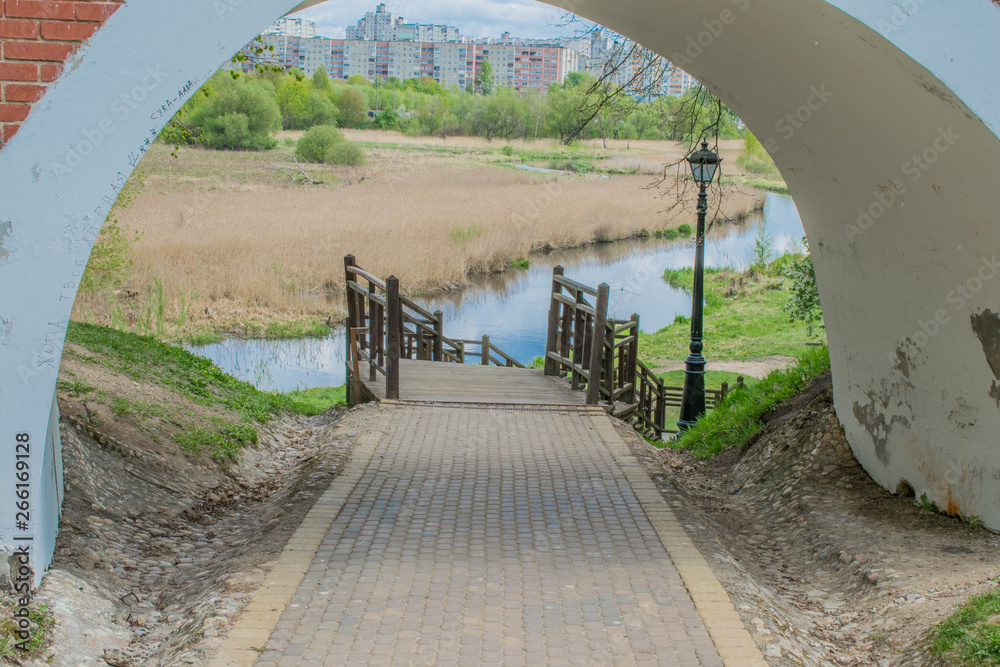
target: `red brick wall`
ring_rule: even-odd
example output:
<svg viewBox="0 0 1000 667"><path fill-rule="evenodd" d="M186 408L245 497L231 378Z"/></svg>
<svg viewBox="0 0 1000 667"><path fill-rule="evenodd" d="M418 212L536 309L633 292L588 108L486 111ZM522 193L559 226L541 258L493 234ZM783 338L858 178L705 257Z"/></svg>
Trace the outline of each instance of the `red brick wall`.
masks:
<svg viewBox="0 0 1000 667"><path fill-rule="evenodd" d="M0 0L0 149L15 134L30 111L32 104L42 97L48 84L59 77L64 62L85 40L89 39L125 0Z"/></svg>

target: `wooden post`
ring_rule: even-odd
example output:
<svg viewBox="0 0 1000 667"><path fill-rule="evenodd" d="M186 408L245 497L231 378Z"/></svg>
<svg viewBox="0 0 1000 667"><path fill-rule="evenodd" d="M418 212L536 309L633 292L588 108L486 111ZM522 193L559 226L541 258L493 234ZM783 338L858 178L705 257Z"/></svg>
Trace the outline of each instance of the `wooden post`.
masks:
<svg viewBox="0 0 1000 667"><path fill-rule="evenodd" d="M629 403L635 403L638 361L638 345L640 329L638 314L633 314L631 318L632 324L630 331L631 340L628 347L625 383L631 383L632 387L629 396Z"/></svg>
<svg viewBox="0 0 1000 667"><path fill-rule="evenodd" d="M572 361L573 366L571 369L573 390L579 390L581 377L576 371L576 367L583 367L584 349L587 330L586 326L588 315L578 307L573 310L574 315L572 326L572 338L573 346L572 353L567 355ZM584 296L582 292L577 292L576 297L577 306L585 302Z"/></svg>
<svg viewBox="0 0 1000 667"><path fill-rule="evenodd" d="M377 326L378 303L369 296L369 309L368 324L370 328L367 335L363 334L362 343L366 345L369 354L370 366L369 373L370 377L370 381L375 382L377 375L378 352L377 347L377 337L376 330L371 328ZM369 295L376 295L376 287L374 283L369 280Z"/></svg>
<svg viewBox="0 0 1000 667"><path fill-rule="evenodd" d="M356 406L360 404L361 400L361 384L357 379L359 375L359 358L358 335L359 329L352 327L349 331L351 342L351 349L353 361L353 375L355 379L352 389L352 405Z"/></svg>
<svg viewBox="0 0 1000 667"><path fill-rule="evenodd" d="M384 368L385 362L385 306L378 302L375 321L372 323L375 328L371 334L371 338L378 353L376 361L377 365ZM373 376L372 380L376 379Z"/></svg>
<svg viewBox="0 0 1000 667"><path fill-rule="evenodd" d="M744 388L744 379L742 376L738 376L737 381L737 388L742 389Z"/></svg>
<svg viewBox="0 0 1000 667"><path fill-rule="evenodd" d="M637 373L637 378L641 376L643 381L638 388L636 399L637 403L636 412L642 419L645 419L647 414L646 388L645 379L645 369L641 373Z"/></svg>
<svg viewBox="0 0 1000 667"><path fill-rule="evenodd" d="M573 334L574 319L575 317L573 308L566 304L562 304L562 326L561 331L557 345L561 356L565 358L571 358L570 345L570 341Z"/></svg>
<svg viewBox="0 0 1000 667"><path fill-rule="evenodd" d="M562 293L562 286L555 278L564 275L564 267L560 266L556 266L553 271L552 295L549 315L544 374L548 376L553 376L557 374L558 370L558 365L556 361L549 358L548 353L557 351L558 339L558 333L560 317L560 309L561 303L555 299L555 295Z"/></svg>
<svg viewBox="0 0 1000 667"><path fill-rule="evenodd" d="M443 329L443 312L439 310L434 312L435 321L434 324L433 357L433 361L440 362L444 361L443 354L443 340L444 336Z"/></svg>
<svg viewBox="0 0 1000 667"><path fill-rule="evenodd" d="M660 395L656 408L654 417L655 427L660 434L666 430L666 408L665 381L661 378L655 378Z"/></svg>
<svg viewBox="0 0 1000 667"><path fill-rule="evenodd" d="M723 382L721 386L721 396L715 407L718 407L718 404L725 401L729 391L729 387L727 382Z"/></svg>
<svg viewBox="0 0 1000 667"><path fill-rule="evenodd" d="M400 384L399 375L402 322L402 310L399 295L399 280L391 275L387 280L387 298L388 312L387 316L388 344L386 359L386 398L390 400L398 400L400 393Z"/></svg>
<svg viewBox="0 0 1000 667"><path fill-rule="evenodd" d="M610 286L606 283L602 283L598 289L598 296L595 308L596 313L589 368L590 374L587 391L587 405L598 405L600 401L600 393L602 362L604 355L604 332L606 328L610 293Z"/></svg>
<svg viewBox="0 0 1000 667"><path fill-rule="evenodd" d="M491 350L490 336L488 334L484 334L482 338L482 354L481 365L486 366L490 366Z"/></svg>
<svg viewBox="0 0 1000 667"><path fill-rule="evenodd" d="M356 307L356 302L354 298L354 292L348 284L354 280L354 276L349 269L355 265L355 257L349 254L344 257L345 273L345 283L347 303L346 343L347 350L345 363L346 367L347 382L345 387L348 397L352 397L352 384L354 380L352 377L352 336L351 331L353 327L357 326L355 309Z"/></svg>
<svg viewBox="0 0 1000 667"><path fill-rule="evenodd" d="M614 326L608 326L606 322L604 335L599 337L603 339L602 344L604 346L603 355L604 378L605 389L607 393L609 405L614 406L615 402L615 379L614 374L615 352L614 348L615 340Z"/></svg>

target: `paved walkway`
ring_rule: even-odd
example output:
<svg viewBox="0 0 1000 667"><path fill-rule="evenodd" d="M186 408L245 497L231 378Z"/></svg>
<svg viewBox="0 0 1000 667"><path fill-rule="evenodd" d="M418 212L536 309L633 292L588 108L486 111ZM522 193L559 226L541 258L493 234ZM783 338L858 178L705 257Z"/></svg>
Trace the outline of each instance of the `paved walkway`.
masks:
<svg viewBox="0 0 1000 667"><path fill-rule="evenodd" d="M263 587L229 635L214 664L303 665L724 665L766 665L727 597L650 480L602 412L570 407L546 409L403 406L382 404L384 427L361 442L347 469L305 521Z"/></svg>

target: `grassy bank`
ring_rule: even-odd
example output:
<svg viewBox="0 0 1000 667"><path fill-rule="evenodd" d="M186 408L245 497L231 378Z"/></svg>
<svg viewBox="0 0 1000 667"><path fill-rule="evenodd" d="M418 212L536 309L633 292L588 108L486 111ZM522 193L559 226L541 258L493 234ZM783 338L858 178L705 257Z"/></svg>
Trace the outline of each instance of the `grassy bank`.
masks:
<svg viewBox="0 0 1000 667"><path fill-rule="evenodd" d="M276 337L325 333L323 324L340 319L344 254L354 253L361 265L380 275L396 274L407 291L424 293L455 288L474 275L512 270L511 261L523 260L535 250L572 247L655 234L678 226L691 211L664 212L664 202L649 187L653 173L662 173L663 164L682 158L683 147L667 142L609 142L609 148L587 142L571 149L549 142L490 143L478 138L413 138L390 132L350 131L347 137L368 147L369 165L365 168L321 166L309 172L322 186L302 186L273 169L298 136L287 132L279 149L259 154L182 148L175 160L166 146L156 145L145 155L128 205L112 214L129 238L136 236L129 267L124 261L106 287L79 296L73 319L171 339L204 339L220 332ZM531 174L500 166L499 162L564 162L621 176ZM722 207L726 216L737 217L759 205L759 191L733 192Z"/></svg>
<svg viewBox="0 0 1000 667"><path fill-rule="evenodd" d="M707 269L705 276L704 332L706 357L719 360L747 360L777 355L797 357L824 339L810 338L806 326L800 322L792 322L784 309L789 300L789 282L781 273L788 261L787 256L772 262L762 269L740 272L728 269ZM671 325L653 334L644 334L639 342L643 360L655 365L667 361L678 361L686 358L690 335L690 320L682 315ZM667 270L663 278L673 286L690 292L693 286L693 269Z"/></svg>
<svg viewBox="0 0 1000 667"><path fill-rule="evenodd" d="M299 391L287 394L264 392L223 372L210 361L174 346L161 343L154 338L86 324L71 323L68 329L64 365L60 372L59 389L61 398L83 406L86 420L99 427L102 421L112 419L129 424L155 442L169 440L176 444L178 451L194 456L205 454L219 461L236 459L243 447L257 445L259 428L285 412L307 415L319 414L345 399L343 389Z"/></svg>
<svg viewBox="0 0 1000 667"><path fill-rule="evenodd" d="M1000 590L995 589L973 597L933 631L932 654L944 660L948 664L964 667L983 667L1000 664L1000 625L996 622L1000 614Z"/></svg>
<svg viewBox="0 0 1000 667"><path fill-rule="evenodd" d="M743 389L732 391L723 403L698 421L695 427L684 433L670 446L689 450L698 457L709 458L728 448L740 446L761 428L760 418L783 401L796 395L809 386L814 378L830 369L828 350L824 347L811 350L800 357L797 363L786 368L774 371L761 380L746 380Z"/></svg>

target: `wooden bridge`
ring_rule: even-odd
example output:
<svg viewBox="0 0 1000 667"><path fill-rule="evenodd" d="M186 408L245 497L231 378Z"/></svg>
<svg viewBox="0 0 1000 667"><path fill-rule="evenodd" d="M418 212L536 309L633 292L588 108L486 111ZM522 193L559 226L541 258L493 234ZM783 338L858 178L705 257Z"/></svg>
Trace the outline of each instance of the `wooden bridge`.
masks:
<svg viewBox="0 0 1000 667"><path fill-rule="evenodd" d="M487 334L477 340L452 339L445 335L442 311L430 312L400 293L399 279L391 276L383 280L358 266L353 255L345 257L348 310L347 396L350 402L393 400L408 402L554 406L600 406L613 415L626 420L647 437L657 439L674 431L667 422L668 409L680 407L683 387L670 387L638 358L639 318L636 314L626 321L608 318L610 287L606 283L594 288L565 277L563 267L554 268L544 369L529 369L495 346ZM729 389L724 383L720 390L705 390L709 409L725 398Z"/></svg>

